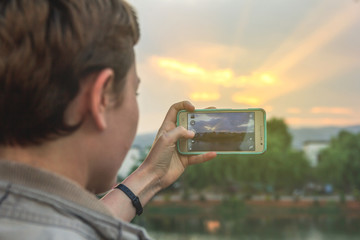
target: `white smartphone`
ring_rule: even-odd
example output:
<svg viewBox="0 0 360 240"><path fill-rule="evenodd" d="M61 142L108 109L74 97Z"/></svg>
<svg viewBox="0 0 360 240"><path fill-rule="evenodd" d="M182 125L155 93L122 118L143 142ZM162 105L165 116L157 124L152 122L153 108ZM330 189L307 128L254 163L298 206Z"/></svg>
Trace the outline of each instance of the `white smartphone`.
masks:
<svg viewBox="0 0 360 240"><path fill-rule="evenodd" d="M196 110L193 112L188 112L184 110L178 112L177 119L177 125L182 126L187 129L195 132L195 137L192 139L180 139L177 143L178 151L182 154L202 154L208 152L216 152L219 154L260 154L265 152L267 147L266 122L266 114L264 109L212 109Z"/></svg>

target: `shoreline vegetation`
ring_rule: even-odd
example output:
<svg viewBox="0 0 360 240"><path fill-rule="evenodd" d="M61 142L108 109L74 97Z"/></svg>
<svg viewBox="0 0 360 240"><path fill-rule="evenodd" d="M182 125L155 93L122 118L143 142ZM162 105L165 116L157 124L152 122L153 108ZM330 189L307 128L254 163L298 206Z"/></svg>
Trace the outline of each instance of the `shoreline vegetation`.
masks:
<svg viewBox="0 0 360 240"><path fill-rule="evenodd" d="M284 212L291 211L291 213L298 213L303 212L314 213L314 210L328 210L333 213L350 215L360 217L360 202L350 195L346 196L338 196L334 195L330 196L310 196L293 198L293 196L283 196L278 199L268 196L253 196L252 199L246 199L235 196L230 196L222 198L208 196L206 199L201 195L190 200L185 200L176 195L170 196L164 194L153 199L147 206L149 212L153 212L158 214L162 212L166 213L169 210L178 208L181 209L198 209L194 213L217 211L219 207L227 207L232 208L235 210L251 210L252 214L267 215L267 213L273 214L275 212Z"/></svg>
<svg viewBox="0 0 360 240"><path fill-rule="evenodd" d="M235 196L226 197L222 199L194 199L190 200L176 199L169 199L165 196L160 196L149 203L146 207L142 216L135 218L134 223L144 226L154 236L169 240L182 239L219 239L219 235L228 239L275 239L279 240L296 239L311 239L315 236L324 236L318 239L358 239L360 235L360 201L355 200L352 196L346 196L345 201L337 196L306 197L294 200L290 197L283 196L279 199L270 199L265 196L255 196L249 200L242 199Z"/></svg>

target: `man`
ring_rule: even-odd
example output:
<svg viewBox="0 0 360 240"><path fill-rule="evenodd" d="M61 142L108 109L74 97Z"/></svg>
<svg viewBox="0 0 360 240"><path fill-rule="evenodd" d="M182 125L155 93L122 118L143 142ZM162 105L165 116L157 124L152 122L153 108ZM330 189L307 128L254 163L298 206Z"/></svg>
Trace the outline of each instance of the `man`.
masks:
<svg viewBox="0 0 360 240"><path fill-rule="evenodd" d="M171 107L159 131L152 148L142 165L120 185L113 189L100 201L93 194L107 191L115 185L116 175L135 136L138 120L137 89L140 82L136 72L134 46L139 38L139 29L136 16L130 5L121 0L5 0L0 3L0 239L148 239L147 233L142 229L128 223L157 192L173 183L189 165L204 162L215 157L215 153L189 157L180 155L176 152L175 143L179 138L192 138L195 134L175 125L177 111L184 109L192 112L195 108L188 102L180 102Z"/></svg>

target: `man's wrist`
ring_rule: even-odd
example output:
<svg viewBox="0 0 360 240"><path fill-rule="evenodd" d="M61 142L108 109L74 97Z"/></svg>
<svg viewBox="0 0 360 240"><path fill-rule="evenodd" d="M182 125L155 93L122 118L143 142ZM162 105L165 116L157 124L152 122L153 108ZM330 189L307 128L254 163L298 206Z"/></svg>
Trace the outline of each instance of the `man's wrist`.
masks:
<svg viewBox="0 0 360 240"><path fill-rule="evenodd" d="M132 203L132 204L136 210L136 213L139 217L143 212L143 208L141 203L138 197L127 187L123 184L120 184L115 187L120 190L126 194L130 199Z"/></svg>
<svg viewBox="0 0 360 240"><path fill-rule="evenodd" d="M154 195L157 193L161 190L161 187L160 182L156 175L152 174L154 173L146 170L141 166L136 170L128 177L121 183L125 185L132 190L134 194L138 197L143 207L144 206L154 197Z"/></svg>

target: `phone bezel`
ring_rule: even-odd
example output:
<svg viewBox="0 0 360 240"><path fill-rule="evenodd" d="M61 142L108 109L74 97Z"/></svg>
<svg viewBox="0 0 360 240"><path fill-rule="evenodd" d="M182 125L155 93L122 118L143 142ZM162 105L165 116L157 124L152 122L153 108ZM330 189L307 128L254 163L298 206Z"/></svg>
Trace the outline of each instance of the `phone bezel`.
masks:
<svg viewBox="0 0 360 240"><path fill-rule="evenodd" d="M255 112L255 151L215 151L219 154L261 154L265 152L267 148L266 119L266 113L264 109L260 108L250 108L248 109L200 109L193 112L188 112L184 110L179 111L177 115L177 126L182 126L186 129L188 129L188 114L199 112L203 113L226 112ZM203 154L211 151L189 152L187 148L187 139L179 139L177 142L177 146L179 153L186 155L192 155Z"/></svg>

